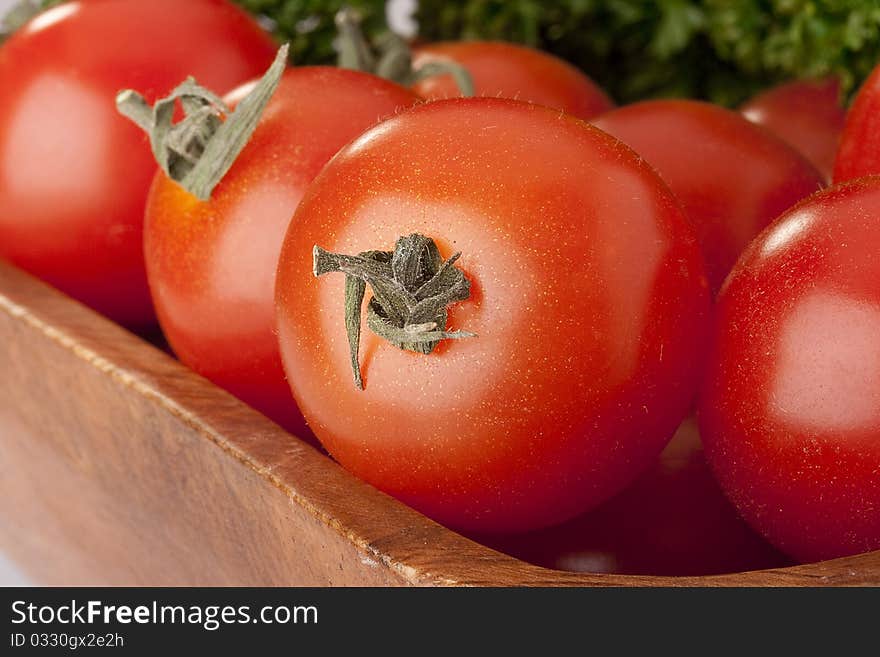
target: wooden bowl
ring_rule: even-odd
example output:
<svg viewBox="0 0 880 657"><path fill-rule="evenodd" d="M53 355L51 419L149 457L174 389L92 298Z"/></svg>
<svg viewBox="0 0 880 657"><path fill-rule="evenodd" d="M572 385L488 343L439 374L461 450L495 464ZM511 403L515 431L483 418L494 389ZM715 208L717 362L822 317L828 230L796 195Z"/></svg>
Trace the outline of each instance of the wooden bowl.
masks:
<svg viewBox="0 0 880 657"><path fill-rule="evenodd" d="M808 565L709 577L657 577L568 573L540 568L501 554L450 531L348 474L329 458L174 360L162 351L15 268L0 262L0 528L0 548L37 582L50 585L474 585L505 586L538 585L609 586L674 585L753 585L795 586L880 584L880 552Z"/></svg>

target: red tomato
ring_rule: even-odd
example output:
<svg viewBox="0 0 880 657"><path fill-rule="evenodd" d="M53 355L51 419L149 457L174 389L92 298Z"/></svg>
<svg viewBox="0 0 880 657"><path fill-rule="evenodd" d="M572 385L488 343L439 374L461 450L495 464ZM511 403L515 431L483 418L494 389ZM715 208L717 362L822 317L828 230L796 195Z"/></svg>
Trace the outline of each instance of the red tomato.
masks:
<svg viewBox="0 0 880 657"><path fill-rule="evenodd" d="M556 57L534 49L509 43L476 41L472 42L439 42L418 47L414 53L413 64L416 69L428 63L438 61L452 61L464 67L471 74L475 88L475 95L516 99L535 103L562 110L585 121L613 108L613 103L598 85L572 65ZM423 98L436 99L456 97L461 95L451 75L429 77L412 87Z"/></svg>
<svg viewBox="0 0 880 657"><path fill-rule="evenodd" d="M701 402L701 431L710 462L725 490L747 521L781 549L803 562L831 558L880 548L880 279L880 178L869 178L834 187L812 197L781 217L750 246L727 281L719 297L713 350Z"/></svg>
<svg viewBox="0 0 880 657"><path fill-rule="evenodd" d="M781 213L797 201L824 186L821 174L793 149L764 129L751 123L736 113L707 103L683 100L658 100L638 103L617 109L600 117L594 124L628 144L654 166L685 206L688 217L696 229L704 253L710 285L716 292L739 255L752 238Z"/></svg>
<svg viewBox="0 0 880 657"><path fill-rule="evenodd" d="M877 66L860 89L847 115L834 167L834 182L841 182L868 175L880 174L880 122L877 118L880 107L880 66Z"/></svg>
<svg viewBox="0 0 880 657"><path fill-rule="evenodd" d="M831 179L834 161L844 124L846 113L840 101L840 84L838 79L833 77L820 80L799 80L780 85L757 95L740 108L741 113L750 120L763 126L787 142L802 154L822 173L826 181Z"/></svg>
<svg viewBox="0 0 880 657"><path fill-rule="evenodd" d="M282 248L276 292L282 358L296 400L322 444L346 469L434 518L456 528L489 531L525 530L564 521L611 496L635 478L665 446L692 401L709 298L698 247L676 201L656 175L622 144L576 119L539 106L502 99L473 98L431 102L384 122L341 151L313 183L298 209ZM403 351L368 330L361 335L364 391L353 385L343 303L345 275L313 276L313 246L345 254L391 249L398 238L415 233L433 238L445 258L460 250L458 265L470 282L470 298L449 308L448 324L479 336L440 343L430 355Z"/></svg>
<svg viewBox="0 0 880 657"><path fill-rule="evenodd" d="M167 93L189 74L211 88L225 91L263 72L272 61L276 49L268 35L241 10L222 0L116 0L112 2L83 0L61 4L35 18L0 47L0 255L113 318L134 327L154 322L145 275L142 251L142 221L147 192L156 168L147 140L138 128L117 113L114 101L117 91L128 86L143 90L151 101Z"/></svg>
<svg viewBox="0 0 880 657"><path fill-rule="evenodd" d="M567 571L643 575L700 576L786 566L788 561L748 527L722 493L705 460L694 418L688 419L681 427L655 464L631 486L597 509L562 525L533 533L502 537L475 537L494 548L540 566Z"/></svg>
<svg viewBox="0 0 880 657"><path fill-rule="evenodd" d="M160 323L173 349L181 361L297 433L306 431L284 378L275 331L274 304L275 272L284 232L307 186L337 150L384 117L417 101L417 97L404 88L368 74L326 67L301 67L286 71L248 144L207 201L200 201L160 171L151 189L146 212L144 244L149 282ZM245 88L229 94L230 103L243 97Z"/></svg>

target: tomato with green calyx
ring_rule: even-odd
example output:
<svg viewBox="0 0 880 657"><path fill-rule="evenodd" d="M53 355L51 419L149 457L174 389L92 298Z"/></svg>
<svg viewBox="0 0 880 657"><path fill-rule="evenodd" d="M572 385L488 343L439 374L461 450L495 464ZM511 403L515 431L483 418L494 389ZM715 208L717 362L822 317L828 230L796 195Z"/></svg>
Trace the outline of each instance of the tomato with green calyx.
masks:
<svg viewBox="0 0 880 657"><path fill-rule="evenodd" d="M309 435L284 379L275 331L274 306L275 273L283 235L307 186L336 151L382 118L417 102L417 97L402 87L368 74L325 67L301 67L284 70L285 52L281 50L274 66L259 84L249 84L230 93L225 102L196 85L184 85L176 92L192 109L184 121L173 126L168 108L175 103L174 95L152 110L134 94L121 94L121 107L148 131L163 167L154 180L146 208L144 247L149 283L162 329L181 361L298 434Z"/></svg>
<svg viewBox="0 0 880 657"><path fill-rule="evenodd" d="M585 120L591 119L613 108L614 104L605 92L591 79L572 65L552 55L521 45L499 42L464 41L460 42L440 42L421 45L414 50L413 63L417 68L432 64L452 62L464 68L473 79L474 95L515 99L555 108ZM461 95L452 75L447 74L427 78L416 83L412 89L422 97L433 100L453 97Z"/></svg>
<svg viewBox="0 0 880 657"><path fill-rule="evenodd" d="M532 48L511 43L470 41L423 44L413 49L404 39L393 34L385 34L374 49L361 32L357 11L345 9L336 14L336 22L339 29L340 66L374 73L410 87L419 95L429 100L477 96L508 98L542 105L560 110L587 121L615 106L606 93L586 75L570 64L554 56Z"/></svg>
<svg viewBox="0 0 880 657"><path fill-rule="evenodd" d="M747 521L783 551L804 562L844 556L880 548L880 279L880 177L871 177L839 185L812 196L778 219L749 246L726 282L717 302L717 319L700 407L700 425L708 459L723 488Z"/></svg>
<svg viewBox="0 0 880 657"><path fill-rule="evenodd" d="M695 392L710 298L697 243L677 202L654 172L623 144L577 119L547 108L505 99L473 98L428 102L378 125L341 151L314 181L299 206L283 245L276 287L279 338L285 369L295 398L320 441L342 465L361 478L449 526L478 531L517 531L555 524L602 502L632 481L663 448L686 413Z"/></svg>
<svg viewBox="0 0 880 657"><path fill-rule="evenodd" d="M113 0L68 1L35 17L0 46L0 255L112 318L135 328L155 322L147 287L142 251L142 225L147 192L156 167L142 134L114 111L113 99L118 90L132 85L143 90L151 100L169 92L184 76L191 75L223 93L261 73L271 62L276 49L270 37L245 12L223 0Z"/></svg>
<svg viewBox="0 0 880 657"><path fill-rule="evenodd" d="M735 112L703 102L684 100L656 100L637 103L608 112L592 123L629 145L653 165L681 201L701 243L712 288L716 292L743 249L760 231L794 203L824 186L821 174L802 156L779 138Z"/></svg>

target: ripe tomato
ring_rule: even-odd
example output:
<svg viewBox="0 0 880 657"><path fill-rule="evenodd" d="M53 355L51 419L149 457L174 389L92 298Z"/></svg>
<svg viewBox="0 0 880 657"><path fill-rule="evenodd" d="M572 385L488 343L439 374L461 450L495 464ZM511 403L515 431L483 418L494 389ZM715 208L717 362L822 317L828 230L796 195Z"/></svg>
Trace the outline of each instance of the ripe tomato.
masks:
<svg viewBox="0 0 880 657"><path fill-rule="evenodd" d="M488 531L526 530L563 521L608 498L636 477L663 448L686 413L694 392L709 298L698 247L676 201L656 175L626 147L601 132L558 111L505 99L472 98L430 102L380 124L340 152L316 179L299 206L282 248L276 292L282 358L296 400L322 444L346 469L436 519L457 528ZM405 352L369 331L360 336L365 390L353 384L344 304L346 275L313 276L313 246L347 254L389 249L410 233L431 237L445 258L460 250L456 272L470 282L470 298L448 308L448 324L478 336L439 343L431 354ZM381 270L411 272L404 258ZM383 317L370 303L367 321ZM431 245L410 254L428 259Z"/></svg>
<svg viewBox="0 0 880 657"><path fill-rule="evenodd" d="M787 560L751 529L738 515L717 484L706 462L694 418L684 422L654 465L634 483L612 499L593 511L556 527L520 535L497 537L475 537L480 542L534 564L559 570L640 575L699 576L787 566Z"/></svg>
<svg viewBox="0 0 880 657"><path fill-rule="evenodd" d="M201 201L159 171L150 192L145 217L144 246L149 282L159 320L168 341L181 361L295 432L306 432L283 375L275 330L274 301L275 272L285 231L306 187L336 151L384 117L417 101L417 97L406 89L372 75L327 67L300 67L286 71L249 142L207 201ZM242 98L249 85L228 95L231 104Z"/></svg>
<svg viewBox="0 0 880 657"><path fill-rule="evenodd" d="M36 17L0 47L0 255L118 321L137 327L154 321L145 277L142 250L142 225L145 200L156 166L144 135L116 111L113 101L118 90L128 86L144 90L151 100L165 94L190 73L212 88L225 91L265 71L276 50L270 38L241 10L222 0L116 0L112 2L84 0L64 3Z"/></svg>
<svg viewBox="0 0 880 657"><path fill-rule="evenodd" d="M706 261L707 272L713 291L717 291L739 255L752 238L781 213L797 201L823 186L821 174L792 148L764 129L751 123L737 113L706 103L684 100L658 100L638 103L614 110L592 122L630 146L652 164L682 202L699 238Z"/></svg>
<svg viewBox="0 0 880 657"><path fill-rule="evenodd" d="M846 113L840 101L840 84L838 79L832 77L819 80L796 80L770 89L754 97L740 108L741 113L750 120L763 126L787 142L807 158L822 174L826 181L831 179L834 161L844 124Z"/></svg>
<svg viewBox="0 0 880 657"><path fill-rule="evenodd" d="M725 491L746 519L779 548L804 562L880 549L880 285L880 178L875 177L837 186L815 195L784 215L749 247L728 279L718 299L716 330L700 407L700 422L707 455Z"/></svg>
<svg viewBox="0 0 880 657"><path fill-rule="evenodd" d="M861 87L848 112L834 165L834 182L841 182L868 175L880 174L880 122L877 118L880 107L880 65L878 65Z"/></svg>
<svg viewBox="0 0 880 657"><path fill-rule="evenodd" d="M585 121L613 108L613 103L598 85L572 65L556 57L531 48L508 43L475 41L471 42L439 42L420 46L414 51L413 64L416 69L430 62L451 61L463 66L471 74L475 89L475 95L516 99L535 103L562 110ZM451 75L443 75L424 79L412 87L423 98L436 99L456 97L461 94Z"/></svg>

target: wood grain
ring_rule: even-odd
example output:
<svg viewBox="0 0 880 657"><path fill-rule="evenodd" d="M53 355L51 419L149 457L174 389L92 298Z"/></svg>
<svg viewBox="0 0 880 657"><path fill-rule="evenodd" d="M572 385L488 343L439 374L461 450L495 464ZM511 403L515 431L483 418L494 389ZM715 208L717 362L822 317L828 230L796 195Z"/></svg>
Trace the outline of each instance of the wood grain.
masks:
<svg viewBox="0 0 880 657"><path fill-rule="evenodd" d="M595 586L880 585L880 552L834 561L781 569L711 577L683 578L577 574L542 569L491 550L442 527L349 475L324 455L189 370L158 349L16 269L0 262L0 547L36 581L50 585L358 585Z"/></svg>

